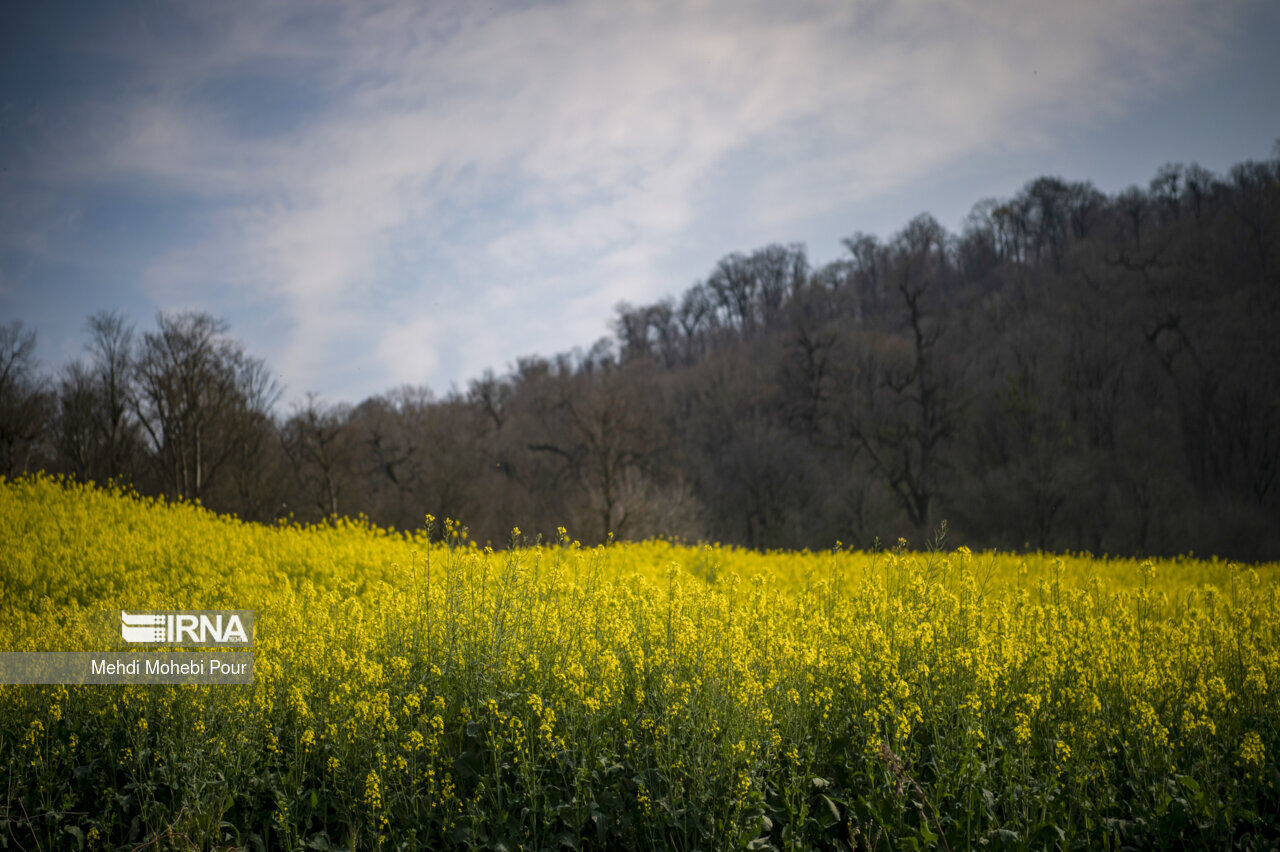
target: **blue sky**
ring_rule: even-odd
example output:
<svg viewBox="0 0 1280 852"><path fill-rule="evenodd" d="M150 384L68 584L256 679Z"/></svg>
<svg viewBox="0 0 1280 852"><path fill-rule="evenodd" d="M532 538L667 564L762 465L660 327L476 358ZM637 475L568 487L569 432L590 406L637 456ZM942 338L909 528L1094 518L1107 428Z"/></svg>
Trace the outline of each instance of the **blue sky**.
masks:
<svg viewBox="0 0 1280 852"><path fill-rule="evenodd" d="M1266 157L1280 132L1280 4L1137 0L1062 3L1019 0L626 3L138 2L4 4L0 21L0 317L37 328L41 361L53 367L82 353L84 318L99 309L121 309L148 329L156 310L200 309L220 315L286 384L285 403L312 391L347 402L406 383L426 383L439 394L524 355L585 347L607 332L616 302L641 303L685 290L726 254L774 242L804 242L815 265L837 257L841 238L860 230L888 236L922 210L956 230L975 201L1010 194L1039 174L1091 180L1108 192L1147 182L1162 163L1195 161L1218 172L1243 159Z"/></svg>

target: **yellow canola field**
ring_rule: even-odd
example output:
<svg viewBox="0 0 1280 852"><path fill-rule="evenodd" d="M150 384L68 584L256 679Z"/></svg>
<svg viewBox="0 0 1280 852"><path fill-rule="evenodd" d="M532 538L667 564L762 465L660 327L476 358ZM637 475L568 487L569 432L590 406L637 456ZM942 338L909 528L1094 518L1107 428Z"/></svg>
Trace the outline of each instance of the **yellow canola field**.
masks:
<svg viewBox="0 0 1280 852"><path fill-rule="evenodd" d="M653 541L584 549L568 539L495 551L477 547L453 524L407 536L351 521L311 527L250 525L202 509L39 477L0 483L0 651L100 650L108 647L93 617L101 610L248 609L256 611L252 686L0 686L0 769L10 780L0 807L0 830L30 845L291 848L474 846L497 848L907 848L974 844L1087 847L1184 842L1208 847L1277 835L1280 654L1280 566L1183 559L1150 561L949 551L770 553Z"/></svg>

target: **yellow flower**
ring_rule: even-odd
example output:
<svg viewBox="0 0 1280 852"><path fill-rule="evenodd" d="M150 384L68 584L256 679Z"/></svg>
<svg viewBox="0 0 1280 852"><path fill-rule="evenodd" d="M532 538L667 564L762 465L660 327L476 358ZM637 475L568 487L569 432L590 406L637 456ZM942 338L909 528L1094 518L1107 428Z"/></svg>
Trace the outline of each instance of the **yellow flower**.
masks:
<svg viewBox="0 0 1280 852"><path fill-rule="evenodd" d="M1258 732L1250 731L1243 737L1238 753L1237 764L1252 772L1262 769L1265 759L1265 748Z"/></svg>

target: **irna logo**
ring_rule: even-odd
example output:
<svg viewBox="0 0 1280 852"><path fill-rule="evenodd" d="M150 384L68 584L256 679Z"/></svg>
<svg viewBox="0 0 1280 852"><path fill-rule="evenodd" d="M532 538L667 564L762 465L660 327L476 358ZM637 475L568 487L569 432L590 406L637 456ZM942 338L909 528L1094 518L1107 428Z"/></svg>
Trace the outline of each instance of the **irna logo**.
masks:
<svg viewBox="0 0 1280 852"><path fill-rule="evenodd" d="M127 643L144 644L188 645L249 645L252 626L252 613L236 611L169 612L130 613L122 610L120 630L122 639Z"/></svg>

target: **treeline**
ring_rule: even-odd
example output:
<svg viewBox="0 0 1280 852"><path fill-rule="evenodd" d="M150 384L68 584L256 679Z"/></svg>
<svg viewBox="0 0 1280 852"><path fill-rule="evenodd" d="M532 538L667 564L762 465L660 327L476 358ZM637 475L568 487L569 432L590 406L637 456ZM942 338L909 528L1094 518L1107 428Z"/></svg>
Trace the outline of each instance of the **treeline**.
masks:
<svg viewBox="0 0 1280 852"><path fill-rule="evenodd" d="M90 317L85 357L48 377L33 360L34 333L15 323L0 329L0 474L42 468L96 481L123 480L146 492L186 497L257 520L363 514L382 524L417 528L426 513L459 519L479 541L505 542L512 526L549 535L561 524L585 541L663 534L765 547L873 546L902 536L919 546L946 520L951 542L980 547L1089 550L1095 553L1210 553L1253 559L1280 555L1280 143L1271 159L1240 164L1223 177L1196 166L1164 166L1149 184L1108 197L1089 184L1041 177L1009 200L978 203L959 235L923 214L887 240L854 233L841 259L815 269L797 244L730 255L680 297L617 309L613 334L586 352L521 359L507 375L486 374L461 391L437 399L424 387L405 387L349 406L309 397L283 416L277 413L280 389L268 371L207 314L159 315L155 329L139 334L117 313Z"/></svg>

